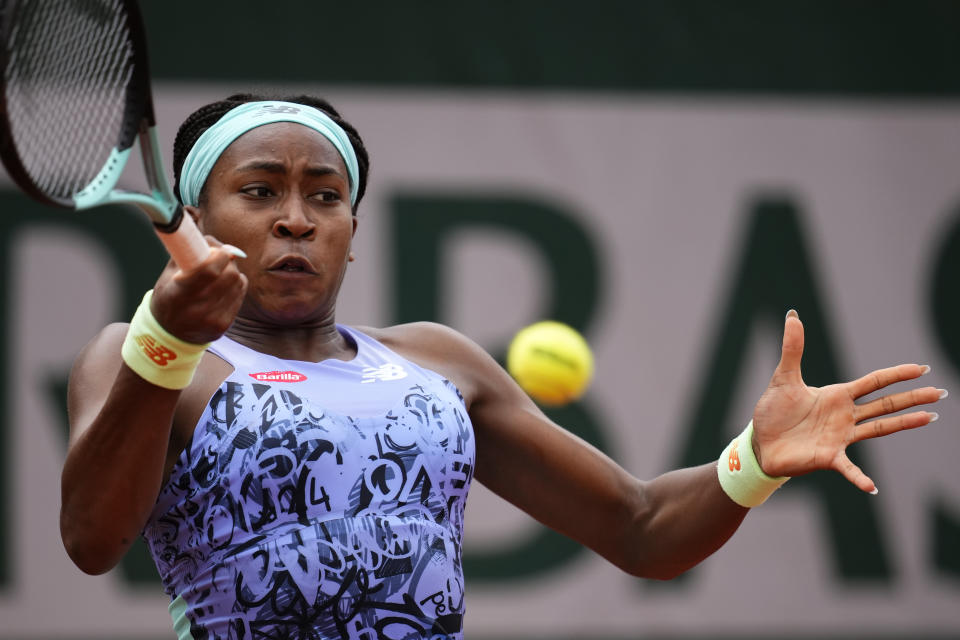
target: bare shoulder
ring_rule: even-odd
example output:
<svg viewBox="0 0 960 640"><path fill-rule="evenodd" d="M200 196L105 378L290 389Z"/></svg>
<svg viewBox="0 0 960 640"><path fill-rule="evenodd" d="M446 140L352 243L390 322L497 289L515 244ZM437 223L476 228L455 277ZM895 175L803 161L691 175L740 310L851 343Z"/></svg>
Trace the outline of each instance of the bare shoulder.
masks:
<svg viewBox="0 0 960 640"><path fill-rule="evenodd" d="M472 348L480 349L474 342L461 333L441 323L420 321L380 328L360 326L358 330L372 337L392 349L413 348L423 349Z"/></svg>
<svg viewBox="0 0 960 640"><path fill-rule="evenodd" d="M382 328L357 327L358 330L375 339L407 359L423 367L434 371L455 383L464 396L468 407L484 390L486 385L495 380L502 379L506 374L499 365L483 348L463 334L447 326L432 322L416 322Z"/></svg>
<svg viewBox="0 0 960 640"><path fill-rule="evenodd" d="M97 375L104 373L103 369L113 369L114 376L119 365L116 361L130 324L117 322L107 325L82 348L75 359L71 373L71 384L82 384L88 375Z"/></svg>
<svg viewBox="0 0 960 640"><path fill-rule="evenodd" d="M129 327L128 323L112 323L104 328L83 347L75 359L70 374L68 386L67 401L71 427L71 441L79 434L76 425L88 424L100 410L108 392L121 366L121 348Z"/></svg>
<svg viewBox="0 0 960 640"><path fill-rule="evenodd" d="M86 354L95 355L102 350L114 351L119 349L126 335L129 328L129 323L123 322L115 322L107 325L89 341L81 351L78 357L88 355Z"/></svg>
<svg viewBox="0 0 960 640"><path fill-rule="evenodd" d="M71 446L90 427L105 407L123 367L122 348L129 329L128 323L113 323L101 330L80 352L76 358L70 374L67 398ZM172 420L169 443L164 472L168 473L193 433L210 398L232 370L232 366L217 356L208 352L201 361L189 386L179 391Z"/></svg>
<svg viewBox="0 0 960 640"><path fill-rule="evenodd" d="M72 431L74 426L82 426L90 423L103 406L123 365L122 350L130 324L118 322L106 326L83 347L75 359L70 374L68 389L68 410ZM223 380L229 375L232 367L220 358L209 353L204 355L190 386L181 391L177 413L178 418L185 416L184 421L190 435L207 401Z"/></svg>

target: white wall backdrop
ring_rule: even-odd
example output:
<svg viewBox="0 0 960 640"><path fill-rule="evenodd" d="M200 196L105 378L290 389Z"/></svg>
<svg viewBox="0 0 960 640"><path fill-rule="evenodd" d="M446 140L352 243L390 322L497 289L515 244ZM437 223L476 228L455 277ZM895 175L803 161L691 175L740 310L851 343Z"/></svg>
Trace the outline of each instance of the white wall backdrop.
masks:
<svg viewBox="0 0 960 640"><path fill-rule="evenodd" d="M896 102L657 98L630 96L367 91L298 87L326 95L362 133L373 158L373 171L338 318L341 322L378 325L391 321L388 209L396 193L517 193L571 210L597 242L607 277L599 315L588 336L597 354L597 375L589 399L602 413L612 456L643 478L663 472L678 453L681 422L688 416L740 255L749 204L761 194L784 194L797 203L840 359L851 376L898 362L926 362L934 368L929 382L954 392L938 409L942 419L928 428L864 445L880 494L872 500L891 555L892 578L882 584L838 580L828 548L822 510L806 493L780 494L750 515L731 542L676 588L656 588L621 573L591 553L541 578L467 586L467 637L635 637L642 634L833 633L960 634L960 576L940 572L931 560L931 502L940 501L960 520L960 378L933 335L930 294L933 260L960 204L960 105ZM173 637L162 591L130 588L116 575L85 577L67 559L58 535L59 474L64 448L55 408L38 385L51 372L64 371L81 345L117 313L117 273L95 244L70 230L45 227L26 232L16 248L9 354L12 412L4 422L9 460L8 491L11 582L0 594L0 638ZM448 322L491 348L543 313L546 267L521 239L488 232L458 236L450 251L450 281L443 299ZM501 548L533 526L527 518L477 486L467 516L466 548ZM779 354L779 334L766 330L754 335L747 355L748 369L733 404L745 424ZM164 86L155 89L167 161L176 125L194 108L237 87Z"/></svg>

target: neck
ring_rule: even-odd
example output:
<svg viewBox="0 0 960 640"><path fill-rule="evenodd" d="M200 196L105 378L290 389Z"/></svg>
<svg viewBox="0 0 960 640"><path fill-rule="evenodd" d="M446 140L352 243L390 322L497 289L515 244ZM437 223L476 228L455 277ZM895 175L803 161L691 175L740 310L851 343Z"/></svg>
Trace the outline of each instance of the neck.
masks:
<svg viewBox="0 0 960 640"><path fill-rule="evenodd" d="M226 333L228 337L249 348L281 358L311 362L318 362L329 359L350 360L356 355L356 348L343 337L337 329L333 317L325 318L315 324L293 327L278 327L238 316Z"/></svg>

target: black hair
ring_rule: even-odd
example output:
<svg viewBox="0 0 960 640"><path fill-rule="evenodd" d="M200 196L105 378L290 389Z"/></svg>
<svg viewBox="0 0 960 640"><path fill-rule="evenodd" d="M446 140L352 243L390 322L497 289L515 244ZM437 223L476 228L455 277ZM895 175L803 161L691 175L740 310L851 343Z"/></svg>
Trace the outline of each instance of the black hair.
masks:
<svg viewBox="0 0 960 640"><path fill-rule="evenodd" d="M362 140L354 127L348 122L324 99L305 95L278 97L268 97L252 94L233 94L225 99L201 107L188 116L177 132L173 150L174 190L176 197L180 199L179 187L181 170L186 157L201 135L224 116L227 112L244 103L267 100L277 100L306 105L321 110L345 131L355 152L359 171L356 201L353 205L353 212L356 216L356 209L365 192L369 168L369 157ZM199 199L203 200L205 187L201 191Z"/></svg>

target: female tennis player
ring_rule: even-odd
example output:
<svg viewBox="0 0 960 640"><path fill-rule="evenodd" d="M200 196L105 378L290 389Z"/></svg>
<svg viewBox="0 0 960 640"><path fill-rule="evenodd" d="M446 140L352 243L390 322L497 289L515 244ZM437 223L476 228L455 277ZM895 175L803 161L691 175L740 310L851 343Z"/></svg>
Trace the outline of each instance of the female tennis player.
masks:
<svg viewBox="0 0 960 640"><path fill-rule="evenodd" d="M188 272L169 264L129 324L109 325L81 352L72 371L69 393L71 439L62 479L61 532L66 549L79 568L94 575L114 567L139 533L145 537L171 601L171 613L179 638L463 638L464 599L461 548L465 500L473 477L545 524L587 546L630 574L666 580L694 566L726 542L752 507L760 504L789 477L817 470L837 470L863 492L877 487L844 453L850 443L928 424L938 416L915 408L945 396L945 391L926 386L857 403L865 395L925 374L929 368L910 363L870 373L856 381L820 388L806 387L800 374L804 327L794 311L786 315L781 360L746 429L711 463L642 481L548 419L488 354L464 336L442 325L419 323L383 328L349 327L335 323L338 293L348 264L369 165L357 132L324 101L301 96L278 101L240 94L191 114L178 134L174 158L179 196L210 242L211 255Z"/></svg>

